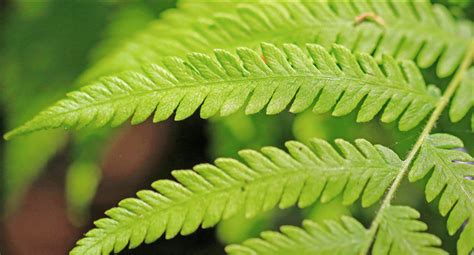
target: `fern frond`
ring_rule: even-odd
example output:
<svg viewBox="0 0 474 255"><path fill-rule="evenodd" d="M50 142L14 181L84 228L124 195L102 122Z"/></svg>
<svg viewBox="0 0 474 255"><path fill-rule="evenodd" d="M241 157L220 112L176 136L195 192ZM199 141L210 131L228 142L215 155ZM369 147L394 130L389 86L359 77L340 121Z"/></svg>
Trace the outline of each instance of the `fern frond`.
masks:
<svg viewBox="0 0 474 255"><path fill-rule="evenodd" d="M303 222L303 229L292 226L282 226L279 232L267 231L262 233L260 238L253 238L245 241L240 245L230 245L225 248L229 254L236 255L275 254L281 255L304 254L310 255L321 254L360 254L363 244L371 240L368 231L355 219L345 216L342 220L342 224L335 221L326 221L323 226L308 220ZM377 233L377 238L371 253L375 255L396 254L448 254L438 247L441 243L440 239L431 234L423 232L427 229L426 224L418 220L420 216L416 210L405 206L391 206L385 209L381 226Z"/></svg>
<svg viewBox="0 0 474 255"><path fill-rule="evenodd" d="M171 172L178 181L160 180L152 184L155 191L145 190L137 193L138 198L124 199L117 207L105 212L108 217L95 222L96 228L88 232L85 238L79 241L72 254L92 254L117 252L128 246L135 247L144 242L153 242L165 233L166 238L171 238L180 233L184 235L192 233L200 226L207 228L243 210L247 218L275 207L285 208L296 204L300 207L308 206L319 198L324 203L343 193L343 203L349 204L362 197L362 206L369 206L378 200L392 182L400 167L402 162L394 152L383 146L371 144L365 140L356 140L355 146L343 140L335 140L341 154L324 140L314 139L310 141L312 149L298 142L286 142L289 154L274 147L265 147L260 151L244 150L239 153L246 164L230 159L217 159L215 165L203 164L195 166L193 170L181 170Z"/></svg>
<svg viewBox="0 0 474 255"><path fill-rule="evenodd" d="M451 106L449 111L449 115L452 122L457 122L461 120L469 111L474 105L474 66L465 73L461 82L452 101Z"/></svg>
<svg viewBox="0 0 474 255"><path fill-rule="evenodd" d="M164 56L183 56L190 52L211 53L214 48L233 50L239 46L257 48L261 41L277 43L293 42L297 44L316 43L330 48L332 43L341 44L357 52L374 53L378 58L385 54L394 56L398 59L416 59L421 68L430 66L438 59L437 72L439 76L444 77L453 73L472 40L473 34L473 24L468 21L456 21L445 7L423 1L379 1L371 2L351 0L349 5L347 1L292 1L275 1L271 3L258 1L242 4L226 2L227 8L209 2L202 14L191 8L183 7L183 15L179 15L180 9L171 11L171 18L156 21L135 37L90 69L82 78L84 82L94 80L102 76L116 74L120 71L131 70L139 70L142 63L160 63ZM187 20L205 20L193 26L175 26L177 17ZM370 13L377 15L384 23L379 24L363 18Z"/></svg>
<svg viewBox="0 0 474 255"><path fill-rule="evenodd" d="M440 195L439 210L444 217L449 213L447 224L448 230L451 235L461 228L464 222L468 220L468 224L464 227L457 244L459 254L466 254L474 248L474 181L470 179L474 174L474 165L467 164L462 162L472 162L473 158L468 154L454 149L463 147L462 141L456 137L446 134L433 134L428 137L422 146L418 156L409 173L409 180L413 182L426 176L432 170L433 170L425 191L427 200L431 201Z"/></svg>
<svg viewBox="0 0 474 255"><path fill-rule="evenodd" d="M280 232L268 231L262 232L260 238L253 238L245 241L240 245L230 245L226 247L226 253L233 255L254 255L258 254L287 255L291 255L295 254L302 255L335 254L348 255L352 254L357 255L360 251L362 246L368 239L367 231L361 223L351 217L343 216L340 222L329 220L325 221L324 224L318 224L310 220L303 221L303 228L292 226L281 226Z"/></svg>
<svg viewBox="0 0 474 255"><path fill-rule="evenodd" d="M354 55L347 49L335 44L332 57L322 46L308 45L306 52L294 45L287 44L281 49L271 44L262 43L263 55L247 48L237 49L238 58L224 50L215 50L216 59L198 53L190 54L187 63L178 58L170 58L165 61L166 69L155 65L150 65L144 69L145 75L134 73L127 73L119 77L112 77L104 79L99 83L68 94L67 98L59 102L37 115L34 119L6 135L7 139L14 136L43 129L62 127L82 127L87 125L102 126L110 122L112 126L118 125L130 118L133 125L142 122L155 112L153 120L157 122L168 118L176 110L175 120L181 120L191 116L201 105L200 114L202 118L208 118L219 113L224 116L235 112L245 106L245 114L253 114L259 112L266 106L266 114L277 114L291 104L290 111L294 113L300 112L314 105L313 111L320 113L331 111L334 116L346 115L355 109L359 103L363 101L357 117L358 122L370 121L387 104L381 118L383 122L391 122L400 117L399 126L400 130L407 130L417 125L435 106L439 98L439 92L433 85L427 88L419 71L412 62L403 62L400 67L391 57L384 57L383 71L369 55L362 54Z"/></svg>
<svg viewBox="0 0 474 255"><path fill-rule="evenodd" d="M427 230L427 225L421 221L418 220L420 216L419 212L414 209L407 206L390 206L384 210L380 227L377 233L376 240L372 249L372 254L376 255L387 254L428 254L432 255L439 254L448 254L448 253L439 248L441 244L441 240L437 237L431 234L423 232Z"/></svg>

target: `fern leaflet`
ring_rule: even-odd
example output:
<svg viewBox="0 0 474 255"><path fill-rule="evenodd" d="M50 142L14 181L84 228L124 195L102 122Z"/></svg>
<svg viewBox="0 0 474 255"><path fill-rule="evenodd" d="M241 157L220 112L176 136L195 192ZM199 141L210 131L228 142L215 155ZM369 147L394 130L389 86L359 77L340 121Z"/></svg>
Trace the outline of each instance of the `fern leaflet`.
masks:
<svg viewBox="0 0 474 255"><path fill-rule="evenodd" d="M409 180L413 182L422 178L428 174L433 168L433 171L426 187L426 198L430 202L440 195L439 208L442 215L445 216L449 213L447 225L449 233L453 234L459 229L466 220L469 220L458 240L457 247L459 254L466 254L474 248L474 221L474 181L470 179L474 174L474 165L467 164L461 162L472 162L473 158L468 154L454 149L463 147L462 141L456 137L446 134L433 134L428 137L422 146L418 156L409 174Z"/></svg>
<svg viewBox="0 0 474 255"><path fill-rule="evenodd" d="M108 217L95 222L97 228L88 232L85 238L79 241L72 254L91 254L117 252L128 246L132 248L143 242L151 243L165 233L166 238L171 238L180 233L184 235L192 233L201 225L205 228L213 226L219 221L234 215L243 209L247 218L279 205L282 209L296 204L301 207L308 206L320 197L322 202L327 202L342 192L344 204L350 204L362 196L362 206L369 206L379 199L393 180L402 163L396 154L387 148L379 145L373 145L365 140L356 140L355 146L343 140L335 140L341 155L333 147L323 140L313 139L311 142L312 150L299 142L287 142L288 153L273 147L264 147L261 152L246 150L239 152L246 164L230 159L217 159L215 165L205 164L198 165L192 170L173 171L173 176L179 181L159 180L151 185L156 191L145 190L137 193L138 198L124 199L117 207L105 212Z"/></svg>
<svg viewBox="0 0 474 255"><path fill-rule="evenodd" d="M356 108L359 102L364 101L357 116L358 122L370 121L387 103L382 116L382 121L391 122L400 117L399 126L400 130L407 130L417 125L435 106L439 97L439 92L433 85L427 88L419 71L412 62L403 62L400 67L391 57L384 57L383 71L369 55L363 54L352 55L346 47L334 45L332 57L322 46L307 45L307 53L295 45L287 44L281 49L271 44L262 43L263 56L247 48L238 48L238 57L222 50L215 50L216 59L198 53L190 54L188 63L178 58L170 58L165 61L166 69L151 64L143 71L147 74L127 73L119 77L109 77L96 84L85 87L78 91L69 93L68 97L42 112L29 122L6 135L7 139L13 136L39 130L61 127L82 127L87 125L102 126L110 122L112 126L119 125L131 117L131 123L136 124L144 121L155 111L153 120L157 122L166 119L176 110L176 120L181 120L190 116L201 106L200 114L202 118L208 118L219 113L224 116L235 112L246 105L245 114L254 114L266 107L267 114L276 114L282 111L291 103L290 112L297 113L311 107L316 99L313 111L320 113L331 111L336 117L348 114Z"/></svg>
<svg viewBox="0 0 474 255"><path fill-rule="evenodd" d="M323 226L308 220L303 222L303 229L292 226L281 226L281 233L271 231L263 232L260 238L255 238L244 241L242 245L231 245L225 248L229 254L236 255L276 254L280 255L303 254L311 255L318 254L360 254L363 244L369 240L368 230L361 224L353 218L345 216L341 220L343 224L333 221L326 221ZM427 228L426 224L418 220L420 216L416 210L405 206L391 206L384 211L384 223L378 231L377 238L372 251L373 255L396 254L448 254L436 246L441 245L441 240L434 235L424 232Z"/></svg>
<svg viewBox="0 0 474 255"><path fill-rule="evenodd" d="M456 22L445 7L424 1L358 1L350 0L350 4L344 1L272 1L272 3L256 1L244 4L226 2L224 7L215 3L189 3L180 9L170 11L166 19L154 22L142 32L91 68L82 77L82 83L127 70L139 70L143 63L160 63L165 56L184 56L189 52L211 53L214 48L233 50L239 46L255 48L263 41L278 43L293 42L300 45L307 43L316 43L330 48L333 43L341 44L357 52L374 53L378 60L384 54L392 55L399 59L416 59L420 67L429 67L438 59L437 72L439 76L445 77L451 74L461 62L462 56L466 53L473 36L473 24L468 21ZM358 19L366 13L376 13L383 21L383 25ZM200 19L204 21L191 27L175 25L180 18L185 25ZM198 4L202 14L193 9L194 4Z"/></svg>
<svg viewBox="0 0 474 255"><path fill-rule="evenodd" d="M437 247L437 246L441 245L441 240L437 237L431 234L422 232L427 230L427 225L424 223L418 220L420 216L419 212L412 208L405 206L390 206L384 210L380 228L377 233L377 237L372 250L372 254L376 255L383 254L429 254L433 255L438 254L449 254Z"/></svg>

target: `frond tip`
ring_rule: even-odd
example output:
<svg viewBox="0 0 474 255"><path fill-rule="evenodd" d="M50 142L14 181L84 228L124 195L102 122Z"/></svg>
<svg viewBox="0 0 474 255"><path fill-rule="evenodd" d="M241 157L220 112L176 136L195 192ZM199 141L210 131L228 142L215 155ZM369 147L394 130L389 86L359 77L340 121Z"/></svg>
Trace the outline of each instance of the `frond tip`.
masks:
<svg viewBox="0 0 474 255"><path fill-rule="evenodd" d="M294 113L303 111L313 106L313 111L320 113L332 111L332 115L339 116L350 114L362 101L357 120L361 122L370 120L384 108L382 118L384 122L394 121L401 116L399 126L401 130L406 130L414 127L432 110L438 101L439 91L432 87L427 88L419 71L413 62L403 62L399 66L392 57L384 57L383 66L379 67L372 56L361 54L352 54L347 48L337 45L333 46L332 55L321 46L310 44L306 46L306 51L292 44L286 44L281 49L272 44L262 43L263 58L257 51L246 48L239 48L236 56L224 50L215 50L215 59L199 53L189 54L188 63L178 58L168 58L165 62L165 68L154 65L145 66L143 71L146 75L135 73L126 73L121 76L105 78L100 83L88 86L71 93L64 99L39 114L29 122L7 134L6 138L39 130L63 127L103 126L109 123L113 126L119 125L130 118L133 125L142 122L155 112L153 120L157 122L168 118L176 110L175 120L181 120L190 116L200 107L200 117L208 118L219 113L224 116L231 114L245 106L245 114L254 114L266 107L266 114L278 114L291 104L290 111Z"/></svg>
<svg viewBox="0 0 474 255"><path fill-rule="evenodd" d="M369 231L360 223L351 217L343 216L340 223L332 220L320 224L307 220L303 222L303 228L288 226L281 227L281 232L267 231L261 233L261 238L252 238L239 245L234 244L226 247L226 251L232 255L255 255L259 254L278 255L289 255L298 254L304 255L327 254L354 255L361 254L363 246L371 240ZM424 232L427 228L426 224L418 220L420 216L416 210L405 206L390 206L384 210L383 218L371 254L377 255L398 254L424 254L443 255L448 254L438 247L441 243L440 239L431 234Z"/></svg>
<svg viewBox="0 0 474 255"><path fill-rule="evenodd" d="M285 208L296 204L300 207L306 207L320 198L322 202L327 202L342 193L344 204L351 204L361 196L363 206L369 206L378 200L392 182L400 168L402 162L394 152L380 145L373 145L362 139L356 140L355 145L342 140L336 140L338 151L324 140L314 139L310 141L311 148L295 141L287 142L288 153L273 147L264 147L261 151L245 150L239 153L246 164L233 159L223 158L215 160L215 165L203 164L195 166L193 170L181 170L171 172L178 181L160 180L152 184L154 191L146 190L137 193L138 198L129 198L120 202L119 206L106 212L108 217L97 221L96 228L88 232L84 238L78 242L71 254L78 255L118 252L128 245L132 248L143 242L149 243L154 241L164 234L166 238L171 238L180 233L184 235L192 233L200 226L204 228L211 227L220 221L243 211L248 218L277 206Z"/></svg>
<svg viewBox="0 0 474 255"><path fill-rule="evenodd" d="M447 223L448 230L451 235L461 228L464 222L468 221L461 234L457 244L458 254L468 254L474 247L474 181L471 179L474 175L474 165L468 163L472 163L474 160L469 154L454 149L463 148L463 144L461 140L454 136L446 134L433 134L428 137L422 146L415 162L409 173L409 180L413 182L424 177L433 169L431 176L427 184L425 193L428 201L433 201L436 197L441 196L439 203L439 210L443 216L449 215Z"/></svg>

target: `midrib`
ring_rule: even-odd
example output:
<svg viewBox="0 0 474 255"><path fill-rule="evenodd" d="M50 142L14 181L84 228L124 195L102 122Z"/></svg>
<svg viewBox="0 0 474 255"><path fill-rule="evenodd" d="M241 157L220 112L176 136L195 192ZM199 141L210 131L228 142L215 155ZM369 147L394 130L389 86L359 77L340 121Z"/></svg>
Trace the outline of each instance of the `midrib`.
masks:
<svg viewBox="0 0 474 255"><path fill-rule="evenodd" d="M210 87L224 84L228 86L240 87L242 83L256 84L251 82L268 80L270 82L278 82L284 84L286 80L302 79L301 84L305 84L313 82L328 81L334 81L334 85L336 86L342 83L346 84L350 82L351 86L358 86L362 88L366 86L370 86L377 89L381 89L383 93L388 89L395 90L405 94L413 94L423 98L428 102L432 104L436 103L438 99L429 95L423 94L419 91L413 90L404 85L393 85L397 83L387 80L379 82L381 83L374 82L369 79L364 80L367 76L361 78L351 77L345 77L329 76L321 74L303 75L293 75L280 76L274 76L250 78L246 78L227 80L223 80L212 82L207 82L201 83L197 82L189 85L179 85L172 87L154 89L127 94L123 94L123 96L113 97L108 100L101 101L96 103L92 103L72 110L60 112L56 112L54 117L58 117L98 106L110 104L122 100L128 100L131 98L146 96L156 93L164 93L170 90L189 90L201 87ZM68 100L76 101L69 97Z"/></svg>

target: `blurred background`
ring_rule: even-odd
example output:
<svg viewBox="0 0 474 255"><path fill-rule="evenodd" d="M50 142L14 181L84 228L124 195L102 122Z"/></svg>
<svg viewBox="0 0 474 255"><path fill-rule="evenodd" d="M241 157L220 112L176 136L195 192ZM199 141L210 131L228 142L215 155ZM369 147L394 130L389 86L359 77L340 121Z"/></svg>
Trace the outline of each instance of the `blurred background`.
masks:
<svg viewBox="0 0 474 255"><path fill-rule="evenodd" d="M237 150L249 148L254 149L269 145L283 147L284 141L295 139L305 142L314 137L332 140L336 138L351 140L362 138L393 148L402 158L420 133L419 129L401 133L391 124L382 124L377 121L355 125L355 114L337 118L308 112L296 115L286 113L275 116L255 115L251 117L238 113L226 118L216 118L206 121L195 117L179 122L167 121L155 125L149 121L137 126L126 125L121 128L77 131L56 130L29 135L7 142L0 140L0 251L1 255L45 254L52 255L66 254L76 242L108 208L115 206L119 200L134 195L137 190L147 188L156 179L169 178L172 169L188 169L197 163L209 162L218 157L237 157ZM77 79L89 66L135 34L176 4L175 0L86 1L43 0L0 0L0 134L4 133L32 116L42 108L63 97L66 92L78 87ZM352 215L368 226L378 205L362 210L359 204L346 208L336 199L324 205L318 203L303 210L292 208L282 210L276 209L252 219L237 216L222 223L213 229L201 230L189 236L159 241L120 254L222 254L224 245L256 236L263 230L275 229L284 224L300 225L302 220L308 218L320 222L324 219L338 219L342 215ZM453 253L455 248L455 237L449 237L445 229L445 220L437 213L436 204L426 205L423 195L422 183L410 184L404 183L396 198L396 203L404 203L420 210L423 221L428 223L430 231L444 240L443 247ZM473 138L467 118L455 126L443 117L436 130L455 134L467 142L467 151L473 152ZM440 3L447 5L456 16L473 19L474 13L473 1L444 0ZM450 79L438 80L432 69L423 71L427 80L444 88Z"/></svg>

